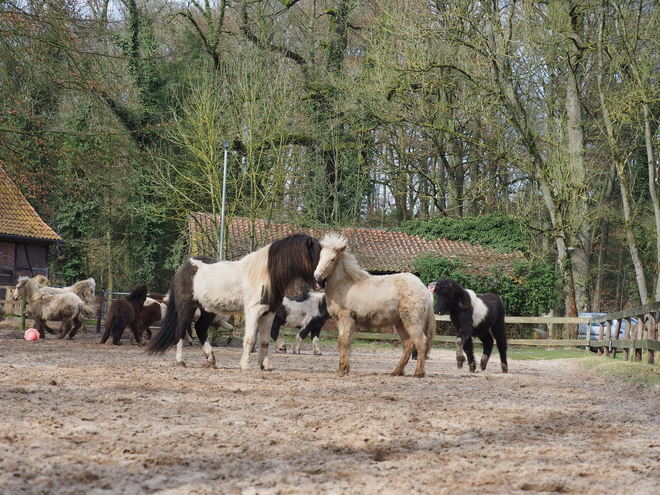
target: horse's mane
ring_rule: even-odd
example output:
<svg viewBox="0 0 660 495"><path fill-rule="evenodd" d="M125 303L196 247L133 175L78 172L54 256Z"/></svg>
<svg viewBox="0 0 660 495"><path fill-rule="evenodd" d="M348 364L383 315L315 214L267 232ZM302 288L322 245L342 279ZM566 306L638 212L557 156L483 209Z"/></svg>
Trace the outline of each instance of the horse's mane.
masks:
<svg viewBox="0 0 660 495"><path fill-rule="evenodd" d="M88 279L77 282L71 287L71 292L78 294L84 294L88 297L93 297L95 290L96 284L94 278L88 278Z"/></svg>
<svg viewBox="0 0 660 495"><path fill-rule="evenodd" d="M321 248L318 240L304 234L294 234L276 241L244 257L248 276L256 286L262 285L261 303L270 305L270 311L275 311L281 304L287 288L294 279L302 279L310 285L314 285L313 273L318 263Z"/></svg>
<svg viewBox="0 0 660 495"><path fill-rule="evenodd" d="M339 259L334 272L340 278L347 278L352 281L358 281L368 277L369 273L360 267L354 254L347 250L348 246L348 240L342 235L335 233L327 233L321 242L322 248L331 248L338 252Z"/></svg>
<svg viewBox="0 0 660 495"><path fill-rule="evenodd" d="M126 296L126 299L135 300L142 298L140 297L145 297L146 299L147 292L147 288L146 284L137 284L132 290L129 295Z"/></svg>

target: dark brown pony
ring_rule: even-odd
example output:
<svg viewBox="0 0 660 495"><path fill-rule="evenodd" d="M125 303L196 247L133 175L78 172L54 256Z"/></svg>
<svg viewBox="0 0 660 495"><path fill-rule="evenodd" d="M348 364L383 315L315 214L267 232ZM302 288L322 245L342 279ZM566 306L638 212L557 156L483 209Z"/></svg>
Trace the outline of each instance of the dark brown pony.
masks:
<svg viewBox="0 0 660 495"><path fill-rule="evenodd" d="M133 288L130 294L112 302L109 308L105 324L105 329L100 343L104 344L112 334L112 340L114 345L119 345L121 338L126 327L130 327L137 343L141 344L142 340L138 330L139 316L147 295L147 286L144 284L139 284Z"/></svg>
<svg viewBox="0 0 660 495"><path fill-rule="evenodd" d="M271 369L268 362L268 338L275 312L282 302L286 288L294 279L302 279L310 285L314 284L313 273L319 259L320 247L318 240L304 234L295 234L279 240L247 255L238 261L223 261L208 257L193 257L180 267L171 282L167 312L160 330L148 344L147 350L149 354L165 352L176 343L177 351L175 361L177 365L185 366L182 355L186 332L192 322L196 308L202 312L195 325L195 330L205 353L207 365L215 368L215 360L211 346L207 339L208 327L217 314L223 314L245 312L245 334L240 369L249 369L250 350L255 343L258 331L260 344L259 363L261 369Z"/></svg>

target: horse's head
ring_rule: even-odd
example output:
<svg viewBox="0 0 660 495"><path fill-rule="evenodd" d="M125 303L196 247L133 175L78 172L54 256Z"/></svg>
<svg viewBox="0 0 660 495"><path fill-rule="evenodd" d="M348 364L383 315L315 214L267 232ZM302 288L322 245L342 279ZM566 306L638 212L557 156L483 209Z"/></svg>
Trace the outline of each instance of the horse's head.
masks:
<svg viewBox="0 0 660 495"><path fill-rule="evenodd" d="M429 285L429 290L436 295L437 299L434 313L442 315L447 313L451 309L456 293L458 285L453 280L445 279L441 279Z"/></svg>
<svg viewBox="0 0 660 495"><path fill-rule="evenodd" d="M20 277L18 283L11 296L11 300L18 301L26 298L26 286L30 280L26 277Z"/></svg>
<svg viewBox="0 0 660 495"><path fill-rule="evenodd" d="M319 257L319 261L314 272L314 277L318 289L325 289L327 285L327 280L332 274L347 246L347 239L339 234L333 233L325 234L325 236L321 242L321 251Z"/></svg>

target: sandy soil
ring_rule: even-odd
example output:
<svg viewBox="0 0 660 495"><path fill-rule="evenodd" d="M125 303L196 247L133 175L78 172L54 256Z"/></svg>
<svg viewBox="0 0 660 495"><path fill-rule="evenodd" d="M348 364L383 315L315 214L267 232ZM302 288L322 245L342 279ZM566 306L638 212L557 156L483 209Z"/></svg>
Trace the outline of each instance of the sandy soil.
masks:
<svg viewBox="0 0 660 495"><path fill-rule="evenodd" d="M336 348L326 343L323 356L313 356L308 342L301 355L273 355L274 372L239 371L240 345L216 348L217 369L205 369L202 349L186 347L187 368L175 368L173 350L162 356L148 356L139 347L100 345L97 334L81 334L73 341L24 341L21 334L0 325L0 490L1 494L411 494L492 494L511 493L648 494L660 492L660 398L655 394L587 374L575 360L510 361L510 374L501 374L497 358L486 372L471 373L456 368L452 351L434 349L424 379L390 376L401 351L388 346L354 347L351 376L337 376L338 356Z"/></svg>

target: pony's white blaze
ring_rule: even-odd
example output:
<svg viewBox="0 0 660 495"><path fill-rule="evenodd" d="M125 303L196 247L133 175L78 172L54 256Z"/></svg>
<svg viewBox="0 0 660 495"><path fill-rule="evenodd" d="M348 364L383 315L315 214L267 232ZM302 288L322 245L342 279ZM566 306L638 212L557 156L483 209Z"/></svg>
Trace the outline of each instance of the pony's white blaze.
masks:
<svg viewBox="0 0 660 495"><path fill-rule="evenodd" d="M475 292L469 289L466 289L469 295L472 302L473 310L473 324L476 328L486 317L488 312L488 308L484 302L479 298L477 296Z"/></svg>

